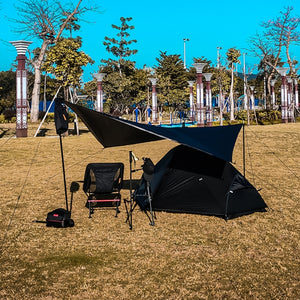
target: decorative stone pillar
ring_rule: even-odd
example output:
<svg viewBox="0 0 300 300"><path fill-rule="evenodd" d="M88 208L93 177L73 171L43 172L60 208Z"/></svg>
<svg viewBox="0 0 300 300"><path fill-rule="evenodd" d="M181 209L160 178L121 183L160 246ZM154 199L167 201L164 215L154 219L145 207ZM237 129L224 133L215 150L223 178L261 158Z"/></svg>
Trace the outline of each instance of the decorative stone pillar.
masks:
<svg viewBox="0 0 300 300"><path fill-rule="evenodd" d="M206 82L206 98L207 116L207 126L212 126L213 124L212 104L211 86L211 78L213 74L211 73L205 73L202 75L204 75Z"/></svg>
<svg viewBox="0 0 300 300"><path fill-rule="evenodd" d="M293 96L293 81L292 79L288 77L287 80L287 108L288 120L289 122L293 122L294 118L294 113Z"/></svg>
<svg viewBox="0 0 300 300"><path fill-rule="evenodd" d="M203 77L202 71L206 63L195 63L192 65L196 68L197 76L197 87L196 85L197 104L196 108L197 114L197 126L199 127L203 127L204 125L204 103L203 90L202 75Z"/></svg>
<svg viewBox="0 0 300 300"><path fill-rule="evenodd" d="M298 110L300 107L298 95L298 82L296 78L294 80L294 92L295 106Z"/></svg>
<svg viewBox="0 0 300 300"><path fill-rule="evenodd" d="M10 43L16 48L17 52L17 58L18 64L16 74L16 137L27 137L27 111L28 107L27 102L27 74L25 62L26 62L26 57L25 55L28 47L32 42L20 40L18 41L11 41Z"/></svg>
<svg viewBox="0 0 300 300"><path fill-rule="evenodd" d="M102 83L103 79L106 75L106 73L96 73L92 75L97 81L97 105L96 110L99 112L103 112L103 96Z"/></svg>
<svg viewBox="0 0 300 300"><path fill-rule="evenodd" d="M152 86L152 121L155 125L157 122L157 100L156 85L157 79L155 78L150 78L150 79Z"/></svg>
<svg viewBox="0 0 300 300"><path fill-rule="evenodd" d="M278 67L277 70L281 76L282 81L281 88L281 107L282 119L282 123L288 123L288 119L287 102L287 83L286 74L288 70L288 68L282 67Z"/></svg>
<svg viewBox="0 0 300 300"><path fill-rule="evenodd" d="M194 102L193 89L194 81L188 81L189 87L189 91L190 99L189 97L190 101L189 101L190 103L190 118L193 123L194 119Z"/></svg>
<svg viewBox="0 0 300 300"><path fill-rule="evenodd" d="M275 109L276 102L275 93L275 84L276 80L274 79L270 81L271 87L271 108L274 109Z"/></svg>

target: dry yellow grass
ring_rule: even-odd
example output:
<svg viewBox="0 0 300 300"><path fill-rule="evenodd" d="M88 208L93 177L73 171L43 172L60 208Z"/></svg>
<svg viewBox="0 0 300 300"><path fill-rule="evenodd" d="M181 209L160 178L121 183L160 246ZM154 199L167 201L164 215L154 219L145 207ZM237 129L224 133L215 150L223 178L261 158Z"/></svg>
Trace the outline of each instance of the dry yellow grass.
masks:
<svg viewBox="0 0 300 300"><path fill-rule="evenodd" d="M300 299L300 253L299 249L300 215L299 157L300 143L300 123L246 127L247 177L257 188L261 188L261 194L269 207L268 212L249 215L226 222L219 218L197 215L158 213L155 227L149 226L149 221L143 213L136 209L133 215L133 230L129 231L124 203L117 219L113 210L96 211L92 218L88 219L88 210L85 206L86 198L81 188L74 196L72 217L76 227L63 229L49 228L33 220L45 220L48 211L64 206L64 196L59 141L55 134L53 124L44 124L43 128L48 130L45 137L16 139L12 137L15 128L4 124L0 129L9 131L0 139L1 162L0 239L0 299ZM83 130L79 137L71 135L63 139L67 182L69 186L72 181L82 181L86 164L90 162L115 162L120 161L125 163L125 180L129 179L128 151L132 150L138 157L147 156L156 162L176 143L166 141L104 149L89 132ZM234 166L242 172L242 137L240 133L234 152ZM33 136L37 126L30 125L29 136ZM125 187L122 192L123 198L128 198L129 190ZM142 175L134 172L136 180Z"/></svg>

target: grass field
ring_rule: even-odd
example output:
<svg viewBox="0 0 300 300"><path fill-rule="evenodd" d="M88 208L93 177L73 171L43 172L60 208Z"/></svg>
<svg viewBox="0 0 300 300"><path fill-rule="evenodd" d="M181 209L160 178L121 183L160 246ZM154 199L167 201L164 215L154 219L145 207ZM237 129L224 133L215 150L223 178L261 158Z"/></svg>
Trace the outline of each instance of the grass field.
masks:
<svg viewBox="0 0 300 300"><path fill-rule="evenodd" d="M59 141L52 123L42 126L44 136L33 138L37 125L30 125L27 138L14 138L14 125L4 124L0 127L1 176L0 227L0 299L300 299L300 250L299 246L300 230L300 123L246 127L246 178L258 188L269 208L266 213L257 213L227 221L214 217L197 215L158 213L154 228L145 215L136 208L133 215L133 231L129 230L126 220L126 212L123 202L118 218L114 217L114 209L97 210L90 220L86 203L86 197L81 188L74 196L72 216L76 226L63 229L49 228L35 220L45 220L48 212L59 207L64 207L64 192ZM63 139L67 185L74 181L82 181L86 165L91 162L123 162L125 166L125 185L121 195L124 199L129 197L128 181L129 173L128 151L132 150L138 157L149 157L156 163L175 143L167 141L103 149L93 136L81 125L81 136L69 135ZM240 133L236 144L233 159L234 167L243 171L242 138ZM136 171L134 179L140 179L141 173Z"/></svg>

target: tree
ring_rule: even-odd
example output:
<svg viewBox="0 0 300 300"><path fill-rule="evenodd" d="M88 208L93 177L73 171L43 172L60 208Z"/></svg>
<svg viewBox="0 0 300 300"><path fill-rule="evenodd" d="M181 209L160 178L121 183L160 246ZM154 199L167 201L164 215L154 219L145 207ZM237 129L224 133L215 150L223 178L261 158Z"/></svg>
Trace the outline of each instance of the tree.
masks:
<svg viewBox="0 0 300 300"><path fill-rule="evenodd" d="M75 88L79 87L82 74L83 74L83 66L85 66L89 63L93 63L93 60L86 54L82 51L79 50L81 46L82 42L80 38L75 39L69 38L60 38L55 45L51 46L46 53L46 58L44 63L42 69L51 74L55 76L60 85L67 87L71 86ZM66 93L64 98L67 98Z"/></svg>
<svg viewBox="0 0 300 300"><path fill-rule="evenodd" d="M234 97L233 93L234 79L234 64L239 63L240 63L239 58L241 54L240 51L235 48L229 48L226 54L229 68L230 68L231 72L231 82L229 98L230 100L230 121L233 121L234 119Z"/></svg>
<svg viewBox="0 0 300 300"><path fill-rule="evenodd" d="M130 35L128 31L128 30L132 30L136 27L127 24L133 19L130 17L126 18L122 17L120 18L121 24L120 26L119 26L112 24L112 28L113 28L119 31L117 34L117 38L110 38L106 36L104 39L103 45L106 46L106 50L111 53L117 58L116 65L119 70L120 75L122 75L122 67L124 64L124 58L128 57L137 53L138 50L133 49L132 51L129 46L133 43L137 43L137 41L133 39L134 40L127 40ZM105 60L102 60L103 63L107 63L109 61ZM111 61L109 62L113 62L115 61Z"/></svg>
<svg viewBox="0 0 300 300"><path fill-rule="evenodd" d="M63 6L61 2L53 0L20 0L20 5L16 8L20 15L20 19L14 21L18 23L18 31L22 33L26 32L29 37L37 38L41 40L41 45L39 55L32 62L35 72L35 78L31 102L31 122L38 122L41 78L41 69L46 51L49 45L57 44L56 43L70 22L75 16L84 14L89 9L86 7L79 8L83 0L79 0L74 7L71 2Z"/></svg>
<svg viewBox="0 0 300 300"><path fill-rule="evenodd" d="M14 107L16 96L16 76L15 72L11 71L1 71L0 74L0 113L7 109L14 109Z"/></svg>
<svg viewBox="0 0 300 300"><path fill-rule="evenodd" d="M177 106L184 103L186 98L189 98L186 90L188 78L188 74L184 68L184 64L182 60L179 55L175 54L168 55L167 52L160 51L160 57L156 58L158 65L154 69L156 74L158 78L157 86L159 90L159 94L158 96L163 103L166 102L170 105Z"/></svg>
<svg viewBox="0 0 300 300"><path fill-rule="evenodd" d="M259 57L262 57L259 67L265 71L266 79L267 101L270 105L271 91L270 82L271 80L277 72L276 67L284 65L282 63L284 48L285 50L285 54L290 70L291 75L296 75L292 70L298 63L295 59L291 59L290 50L291 45L299 45L300 39L300 33L297 28L298 28L300 22L300 18L292 15L293 11L293 7L287 7L282 11L280 11L280 16L262 23L261 26L264 30L262 33L258 33L250 39L251 46L250 47L250 51Z"/></svg>

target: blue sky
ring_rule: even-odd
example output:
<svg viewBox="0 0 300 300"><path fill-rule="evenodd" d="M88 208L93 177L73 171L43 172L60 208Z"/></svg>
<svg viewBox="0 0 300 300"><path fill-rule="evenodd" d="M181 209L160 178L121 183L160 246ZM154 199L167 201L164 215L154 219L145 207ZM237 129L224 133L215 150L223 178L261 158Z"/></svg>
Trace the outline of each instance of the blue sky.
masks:
<svg viewBox="0 0 300 300"><path fill-rule="evenodd" d="M102 13L89 13L83 18L90 21L81 23L81 29L77 34L83 38L83 49L96 63L86 68L84 74L84 81L92 80L92 73L97 71L101 59L110 57L102 43L105 36L114 37L117 31L111 28L111 24L120 25L120 17L132 17L130 24L135 26L134 30L130 31L130 38L138 41L133 47L139 51L131 59L137 62L137 67L147 66L152 67L156 65L156 59L161 51L165 51L169 54L179 54L183 57L183 38L190 39L186 44L186 60L188 68L193 62L193 57L199 57L203 56L211 60L214 65L217 59L217 47L222 47L220 54L224 58L228 49L235 47L246 53L249 46L249 38L261 30L260 23L279 16L279 12L287 6L294 6L294 15L300 16L300 0L254 0L246 2L235 0L227 1L221 0L207 1L185 0L187 1L154 0L146 2L134 0L123 1L116 0L112 1L97 1ZM16 56L16 52L14 48L8 41L28 39L25 34L23 36L17 35L12 31L13 23L9 22L7 18L16 17L16 12L14 6L15 1L2 1L0 5L1 20L0 43L0 71L9 70ZM257 61L247 53L246 58L247 68L252 68ZM297 57L300 61L300 45L292 48L292 57ZM31 40L35 42L28 48L32 49L40 45L38 40ZM84 0L87 4L90 0Z"/></svg>

